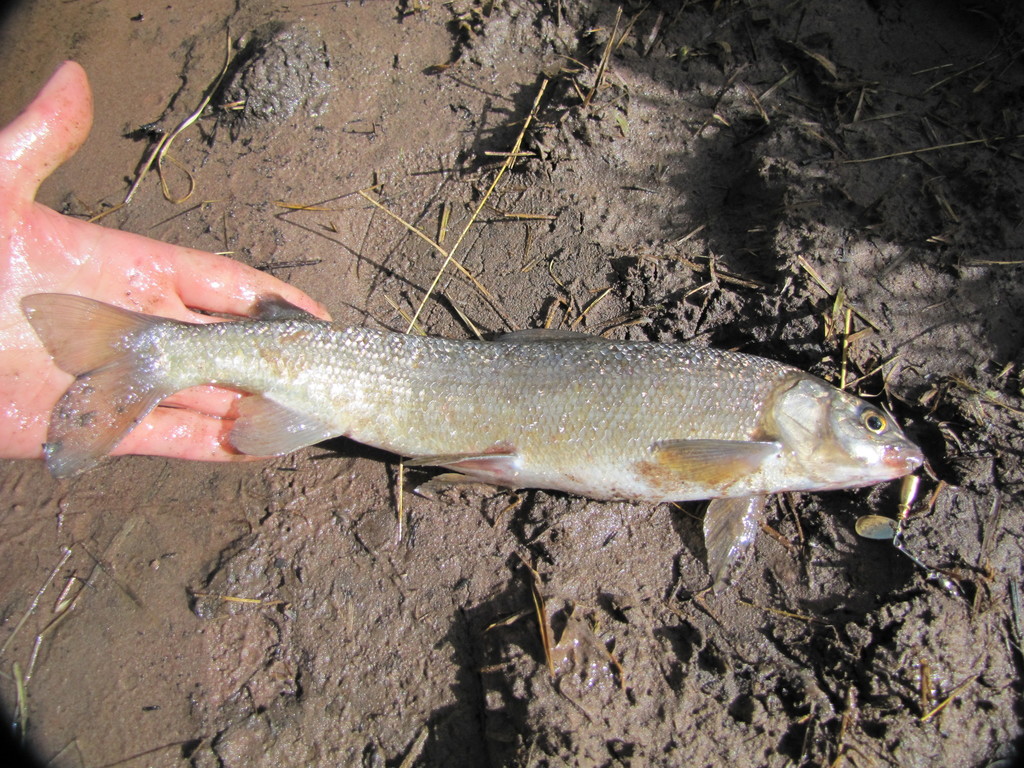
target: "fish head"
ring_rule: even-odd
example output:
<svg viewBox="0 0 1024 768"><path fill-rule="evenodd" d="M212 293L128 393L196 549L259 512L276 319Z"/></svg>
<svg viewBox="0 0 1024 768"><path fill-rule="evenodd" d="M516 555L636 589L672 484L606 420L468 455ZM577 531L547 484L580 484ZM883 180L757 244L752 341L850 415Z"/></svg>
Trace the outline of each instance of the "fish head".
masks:
<svg viewBox="0 0 1024 768"><path fill-rule="evenodd" d="M774 399L769 416L774 430L794 466L793 475L803 475L802 487L806 490L821 490L862 486L897 478L914 471L923 464L923 455L919 447L907 438L891 414L879 407L806 374L785 383Z"/></svg>

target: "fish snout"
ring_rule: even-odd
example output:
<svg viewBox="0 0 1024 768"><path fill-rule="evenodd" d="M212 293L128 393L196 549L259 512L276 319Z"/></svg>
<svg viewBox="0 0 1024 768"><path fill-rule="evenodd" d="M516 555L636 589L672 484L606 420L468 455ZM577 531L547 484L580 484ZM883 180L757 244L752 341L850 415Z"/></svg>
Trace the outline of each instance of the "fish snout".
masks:
<svg viewBox="0 0 1024 768"><path fill-rule="evenodd" d="M899 477L915 471L924 463L924 457L920 448L912 443L907 442L900 444L895 444L886 446L883 454L882 463L893 472L893 477Z"/></svg>

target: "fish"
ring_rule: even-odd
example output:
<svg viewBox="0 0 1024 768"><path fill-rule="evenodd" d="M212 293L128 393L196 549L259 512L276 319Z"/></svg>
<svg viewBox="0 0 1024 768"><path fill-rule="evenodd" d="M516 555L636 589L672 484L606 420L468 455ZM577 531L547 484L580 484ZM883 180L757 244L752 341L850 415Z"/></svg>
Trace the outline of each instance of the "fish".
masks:
<svg viewBox="0 0 1024 768"><path fill-rule="evenodd" d="M259 456L281 455L340 436L405 457L407 465L448 469L437 482L479 482L501 487L550 489L595 499L656 503L711 499L703 527L709 568L715 589L729 585L755 536L768 495L786 491L820 491L858 487L898 478L920 468L924 456L887 411L796 368L763 357L688 344L614 340L576 332L538 329L513 332L485 341L418 336L326 322L274 295L260 298L250 316L231 321L196 324L143 314L79 296L37 293L22 299L22 311L58 366L76 378L53 408L43 452L49 471L61 479L92 469L165 398L190 386L212 384L246 392L228 440L237 452Z"/></svg>

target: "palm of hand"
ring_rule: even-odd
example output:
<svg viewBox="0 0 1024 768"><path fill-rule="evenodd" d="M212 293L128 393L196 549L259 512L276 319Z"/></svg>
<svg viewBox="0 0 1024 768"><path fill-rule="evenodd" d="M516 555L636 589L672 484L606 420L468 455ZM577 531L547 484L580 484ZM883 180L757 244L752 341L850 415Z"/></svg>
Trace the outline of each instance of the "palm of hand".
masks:
<svg viewBox="0 0 1024 768"><path fill-rule="evenodd" d="M40 292L73 293L152 314L196 322L211 320L189 308L244 315L259 295L272 292L323 317L324 310L301 292L265 274L221 256L175 246L67 217L33 201L41 181L84 143L92 118L91 94L85 74L79 65L68 62L59 69L30 106L0 133L0 281L0 433L7 437L0 445L0 457L40 457L51 409L72 379L57 368L32 331L20 309L21 297ZM180 408L158 408L118 446L115 453L133 453L217 460L239 458L226 443L236 393L205 387L182 392L172 400Z"/></svg>

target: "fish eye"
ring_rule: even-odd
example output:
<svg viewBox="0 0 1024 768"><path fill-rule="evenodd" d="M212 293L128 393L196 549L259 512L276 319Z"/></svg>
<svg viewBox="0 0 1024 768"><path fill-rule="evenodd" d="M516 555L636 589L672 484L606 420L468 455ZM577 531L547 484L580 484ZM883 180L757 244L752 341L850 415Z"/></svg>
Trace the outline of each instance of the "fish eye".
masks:
<svg viewBox="0 0 1024 768"><path fill-rule="evenodd" d="M887 423L885 417L876 411L872 410L868 410L863 413L861 420L864 427L869 431L875 434L880 434L885 430Z"/></svg>

